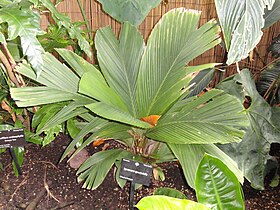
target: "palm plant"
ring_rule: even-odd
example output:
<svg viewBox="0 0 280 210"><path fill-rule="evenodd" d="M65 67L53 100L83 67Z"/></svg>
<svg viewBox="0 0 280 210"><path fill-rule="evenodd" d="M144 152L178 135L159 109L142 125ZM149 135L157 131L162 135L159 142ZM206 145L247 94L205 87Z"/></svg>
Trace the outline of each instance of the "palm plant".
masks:
<svg viewBox="0 0 280 210"><path fill-rule="evenodd" d="M153 164L178 159L182 166L186 178L190 186L194 187L196 169L205 152L213 155L223 160L242 183L243 177L234 162L213 143L226 143L239 141L245 132L241 128L247 125L247 120L241 103L233 96L226 94L220 90L212 90L199 97L186 97L190 92L189 88L196 84L190 84L192 72L212 67L216 64L207 64L199 66L185 66L193 59L220 42L218 24L213 20L198 28L200 12L193 10L187 10L180 8L166 13L153 30L146 45L136 27L127 22L123 24L118 40L109 27L99 29L96 34L95 42L100 70L73 53L65 50L57 51L74 71L63 65L49 54L45 54L43 71L37 81L45 86L39 87L11 89L11 94L19 106L30 106L49 103L68 101L64 108L60 111L41 127L41 132L50 126L64 121L78 115L83 118L85 122L77 121L77 127L81 129L62 155L62 160L79 142L79 146L73 156L83 148L92 142L101 139L114 139L122 143L124 147L99 152L92 155L80 168L77 172L79 181L85 180L84 187L91 189L95 189L101 184L109 170L114 164L118 167L122 158L133 158ZM28 65L24 64L16 68L19 73L36 80L36 76ZM117 182L122 186L126 183L116 176Z"/></svg>

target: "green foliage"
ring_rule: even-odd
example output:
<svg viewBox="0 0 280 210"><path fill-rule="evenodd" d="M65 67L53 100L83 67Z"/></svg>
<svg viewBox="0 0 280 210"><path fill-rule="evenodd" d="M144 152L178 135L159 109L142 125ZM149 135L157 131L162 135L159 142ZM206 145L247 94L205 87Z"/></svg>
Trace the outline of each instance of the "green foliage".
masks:
<svg viewBox="0 0 280 210"><path fill-rule="evenodd" d="M269 27L279 20L280 18L279 13L280 15L280 0L275 0L275 1L271 10L267 9L265 9L265 13L264 17L265 21L265 25L264 25L263 29L265 29Z"/></svg>
<svg viewBox="0 0 280 210"><path fill-rule="evenodd" d="M176 210L180 209L189 210L210 210L210 208L209 208L203 204L198 203L190 200L174 198L162 195L156 195L152 196L148 196L141 199L136 206L139 210Z"/></svg>
<svg viewBox="0 0 280 210"><path fill-rule="evenodd" d="M157 188L154 193L154 195L163 195L175 198L183 199L187 199L187 197L181 192L172 188L169 188L166 187L162 188Z"/></svg>
<svg viewBox="0 0 280 210"><path fill-rule="evenodd" d="M85 36L82 35L83 32L82 31L77 24L73 24L68 16L65 15L59 12L58 11L55 6L52 2L51 0L39 0L43 6L45 6L50 12L57 25L60 27L64 27L67 31L71 39L77 39L79 45L81 49L82 50L86 53L89 58L91 58L92 55L91 48L88 42L85 37Z"/></svg>
<svg viewBox="0 0 280 210"><path fill-rule="evenodd" d="M20 36L22 50L24 55L26 55L28 60L31 64L38 74L40 74L43 62L41 55L44 51L41 45L36 37L38 34L42 34L39 23L40 18L38 13L34 11L27 7L21 7L16 4L12 4L12 6L6 5L8 6L0 8L0 23L8 23L8 30L7 39L12 40ZM1 37L2 43L6 41Z"/></svg>
<svg viewBox="0 0 280 210"><path fill-rule="evenodd" d="M252 76L248 70L242 70L240 76L238 75L231 79L226 80L218 86L231 94L235 94L242 102L246 95L250 100L250 105L246 111L250 122L250 126L245 135L240 143L236 143L225 145L220 145L220 148L235 160L240 168L244 173L247 179L251 182L253 187L257 189L264 189L264 180L266 173L266 166L271 157L269 154L271 143L279 143L280 135L279 112L279 107L271 107L259 94L256 89L255 83Z"/></svg>
<svg viewBox="0 0 280 210"><path fill-rule="evenodd" d="M48 52L54 52L55 50L55 48L65 48L69 46L74 45L75 43L69 36L66 29L62 27L60 27L56 25L50 24L47 29L47 33L44 34L38 37L39 40L43 48Z"/></svg>
<svg viewBox="0 0 280 210"><path fill-rule="evenodd" d="M189 92L191 76L193 72L203 69L202 66L194 67L186 66L191 60L219 43L219 29L215 21L211 21L198 28L200 13L193 10L186 10L181 8L173 10L164 15L152 32L146 46L136 27L128 23L124 23L118 40L108 27L99 29L96 34L95 41L100 70L73 53L65 50L57 50L61 57L72 67L73 71L47 53L42 56L45 64L40 78L36 79L29 66L25 64L18 66L17 71L43 85L39 87L32 87L16 89L11 89L11 94L19 106L29 106L67 101L71 107L59 112L44 125L49 124L54 117L60 122L67 119L66 114L70 110L75 110L75 114L83 118L86 122L75 124L80 130L63 154L62 159L66 157L78 144L79 146L72 157L88 144L99 139L115 139L126 147L126 150L116 150L106 151L95 154L82 165L78 172L80 181L85 180L84 187L94 189L100 185L110 168L123 157L132 156L144 162L155 163L175 160L174 154L181 162L187 157L174 148L183 146L187 148L195 144L201 151L213 151L228 161L230 167L242 182L242 176L232 160L210 143L218 142L223 143L239 141L244 132L240 128L246 126L247 122L241 103L235 98L218 90L213 90L200 97L184 98ZM190 175L187 180L194 180L196 169L202 156L199 156L192 166ZM216 64L206 64L205 68L212 67ZM86 112L78 113L77 109L83 110L87 108ZM208 144L207 148L203 145L199 148L199 143ZM145 118L151 118L154 122L150 122ZM190 168L183 166L184 172ZM124 184L117 179L122 186ZM189 184L193 186L193 182Z"/></svg>
<svg viewBox="0 0 280 210"><path fill-rule="evenodd" d="M238 180L232 171L219 159L209 155L205 154L198 167L196 175L195 190L196 188L196 195L199 203L205 204L207 206L212 209L220 209L218 210L229 209L241 210L245 209L245 206L243 192Z"/></svg>
<svg viewBox="0 0 280 210"><path fill-rule="evenodd" d="M207 153L218 158L224 162L236 176L241 184L244 180L243 175L244 177L243 173L239 170L237 164L225 153L215 145L213 144L194 144L190 145L186 144L185 145L179 144L169 144L169 146L176 157L180 162L181 165L183 169L184 175L186 179L188 184L193 188L195 188L195 181L196 173L198 169L198 166L205 153Z"/></svg>
<svg viewBox="0 0 280 210"><path fill-rule="evenodd" d="M111 2L104 0L96 0L101 3L104 10L106 12L111 16L118 21L123 23L123 22L127 21L131 23L133 25L138 26L144 19L150 11L152 9L156 7L162 1L160 0L151 0L153 1L147 0L121 0L109 1Z"/></svg>
<svg viewBox="0 0 280 210"><path fill-rule="evenodd" d="M215 0L216 8L218 15L220 24L222 28L223 33L226 47L228 54L227 64L229 65L233 63L238 62L242 59L246 58L251 50L253 50L260 40L263 34L261 30L264 27L265 21L263 16L266 5L270 11L271 10L274 2L274 0L266 1L268 0L249 0L245 1L235 0L227 1L219 0Z"/></svg>

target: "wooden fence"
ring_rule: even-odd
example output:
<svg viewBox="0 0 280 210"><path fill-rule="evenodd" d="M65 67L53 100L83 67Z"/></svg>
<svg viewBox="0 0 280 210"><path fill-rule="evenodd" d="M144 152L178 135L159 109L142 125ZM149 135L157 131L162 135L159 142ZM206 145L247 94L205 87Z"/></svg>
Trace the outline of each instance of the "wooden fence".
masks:
<svg viewBox="0 0 280 210"><path fill-rule="evenodd" d="M194 9L202 11L200 24L203 24L211 19L217 18L217 13L216 15L214 0L163 0L160 5L151 11L143 22L139 27L139 29L146 40L154 26L163 15L168 11L174 8L182 7L190 9ZM59 4L58 8L60 12L65 13L74 21L83 21L83 17L80 10L78 2L79 1L81 2L93 33L99 28L109 25L111 26L116 35L119 33L121 25L103 11L101 5L95 0L65 0ZM271 56L266 51L266 49L269 45L272 39L280 33L280 21L268 29L264 30L263 36L261 40L253 54L252 59L246 59L241 62L241 68L246 67L250 68L252 72L257 72L266 64L272 60ZM216 46L216 47L206 52L190 63L190 65L195 65L212 62L222 62L225 52L220 46ZM42 18L41 27L46 28L49 23L49 20L47 14Z"/></svg>

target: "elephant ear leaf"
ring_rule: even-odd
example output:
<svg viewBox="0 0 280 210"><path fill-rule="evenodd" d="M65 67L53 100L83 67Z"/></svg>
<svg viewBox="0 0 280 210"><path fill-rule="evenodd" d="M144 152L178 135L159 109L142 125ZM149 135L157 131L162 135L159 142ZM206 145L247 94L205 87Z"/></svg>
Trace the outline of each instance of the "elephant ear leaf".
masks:
<svg viewBox="0 0 280 210"><path fill-rule="evenodd" d="M26 55L28 60L34 69L36 70L37 76L41 73L42 69L43 61L42 54L44 51L41 45L35 36L41 32L39 22L40 17L30 9L21 9L13 7L8 7L0 9L0 23L8 22L8 40L12 40L20 36L21 44L24 55Z"/></svg>
<svg viewBox="0 0 280 210"><path fill-rule="evenodd" d="M233 63L238 62L242 59L246 58L251 50L257 45L261 38L263 33L261 30L264 27L265 21L263 16L266 5L270 11L271 10L275 0L249 0L245 1L235 0L228 1L220 0L215 0L216 9L218 14L219 20L223 31L224 37L225 42L228 53L228 57L227 64L229 65Z"/></svg>
<svg viewBox="0 0 280 210"><path fill-rule="evenodd" d="M138 26L144 19L150 11L152 9L156 7L162 1L160 0L152 0L154 1L146 0L124 0L126 1L120 0L109 1L105 0L98 0L102 5L105 12L106 12L111 16L117 20L117 21L122 22L128 21L129 22L133 25Z"/></svg>
<svg viewBox="0 0 280 210"><path fill-rule="evenodd" d="M219 209L221 210L226 209L230 209L241 210L245 209L244 200L242 189L239 183L237 178L231 170L219 159L209 155L205 154L198 167L195 184L196 193L198 201L212 209Z"/></svg>

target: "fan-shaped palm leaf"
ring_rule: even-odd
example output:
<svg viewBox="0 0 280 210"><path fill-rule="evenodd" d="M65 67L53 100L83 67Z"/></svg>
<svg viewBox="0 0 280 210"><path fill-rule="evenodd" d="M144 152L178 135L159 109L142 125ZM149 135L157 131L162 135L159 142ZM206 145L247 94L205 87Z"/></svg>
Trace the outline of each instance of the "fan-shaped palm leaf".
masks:
<svg viewBox="0 0 280 210"><path fill-rule="evenodd" d="M201 28L197 29L198 22L200 17L200 12L193 10L186 10L181 8L179 9L175 9L167 13L163 17L153 30L149 38L146 49L141 62L139 73L137 92L137 101L139 112L139 117L145 117L154 114L161 115L184 91L180 91L189 82L184 80L186 77L186 72L183 71L184 66L190 61L207 50L211 48L220 42L218 34L219 33L219 29L215 21L211 21L202 26Z"/></svg>

